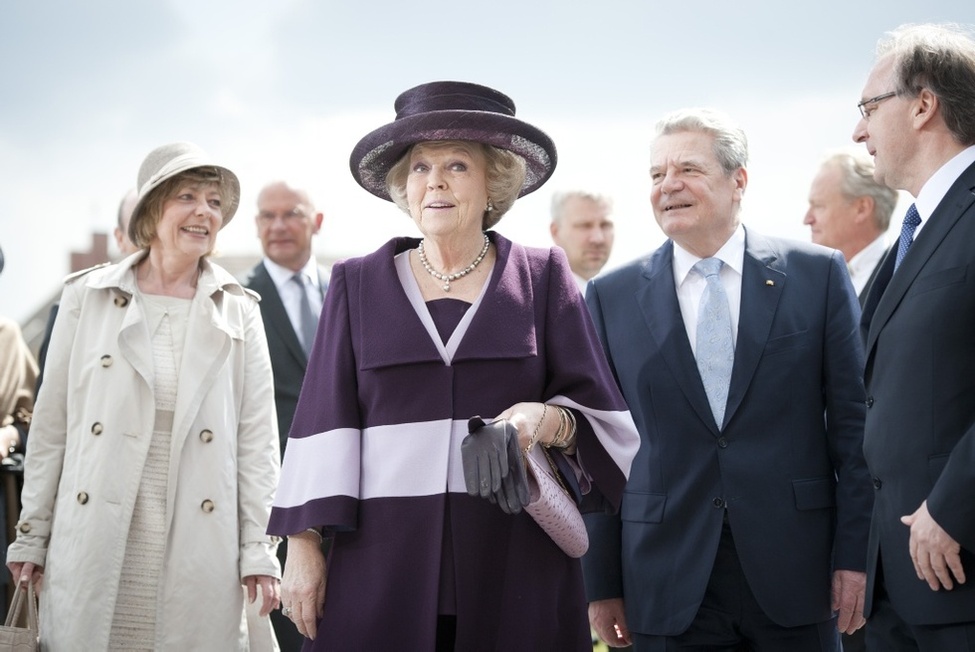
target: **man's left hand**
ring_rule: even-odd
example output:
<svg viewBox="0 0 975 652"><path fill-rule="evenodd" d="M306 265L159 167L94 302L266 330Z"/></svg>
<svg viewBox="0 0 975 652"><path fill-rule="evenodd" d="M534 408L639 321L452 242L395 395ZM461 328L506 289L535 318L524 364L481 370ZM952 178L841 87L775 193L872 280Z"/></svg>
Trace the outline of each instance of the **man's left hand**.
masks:
<svg viewBox="0 0 975 652"><path fill-rule="evenodd" d="M842 633L851 634L864 625L866 621L863 615L866 581L866 574L862 572L846 570L836 570L833 575L832 586L832 610L837 613L837 629Z"/></svg>
<svg viewBox="0 0 975 652"><path fill-rule="evenodd" d="M952 577L960 584L964 584L966 580L960 556L960 545L931 517L925 500L915 513L901 517L901 522L910 527L910 538L909 543L910 555L919 579L926 581L931 589L935 591L942 587L949 591L955 586Z"/></svg>

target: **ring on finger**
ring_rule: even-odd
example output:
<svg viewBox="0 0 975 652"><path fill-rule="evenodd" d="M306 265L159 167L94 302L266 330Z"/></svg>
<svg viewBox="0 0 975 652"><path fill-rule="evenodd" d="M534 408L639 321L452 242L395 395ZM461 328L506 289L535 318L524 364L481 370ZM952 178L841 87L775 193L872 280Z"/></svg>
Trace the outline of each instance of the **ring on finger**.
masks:
<svg viewBox="0 0 975 652"><path fill-rule="evenodd" d="M281 611L282 615L289 618L293 612L292 608L289 606L282 606Z"/></svg>

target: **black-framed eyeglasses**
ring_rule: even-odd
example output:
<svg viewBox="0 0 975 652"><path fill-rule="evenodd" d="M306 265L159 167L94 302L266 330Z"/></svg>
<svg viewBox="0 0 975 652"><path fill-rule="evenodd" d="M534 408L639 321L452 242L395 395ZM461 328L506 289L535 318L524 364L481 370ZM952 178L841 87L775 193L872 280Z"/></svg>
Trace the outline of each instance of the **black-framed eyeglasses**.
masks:
<svg viewBox="0 0 975 652"><path fill-rule="evenodd" d="M873 110L875 110L876 106L867 106L870 105L876 105L881 101L893 97L898 94L895 91L884 93L862 101L856 105L864 119L868 119Z"/></svg>

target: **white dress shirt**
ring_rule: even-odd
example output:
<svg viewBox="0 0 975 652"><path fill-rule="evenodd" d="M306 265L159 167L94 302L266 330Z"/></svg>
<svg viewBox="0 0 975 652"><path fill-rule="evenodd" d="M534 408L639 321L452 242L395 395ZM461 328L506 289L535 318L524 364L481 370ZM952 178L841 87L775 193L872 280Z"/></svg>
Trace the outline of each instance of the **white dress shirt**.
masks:
<svg viewBox="0 0 975 652"><path fill-rule="evenodd" d="M914 233L915 240L934 211L944 198L950 188L963 172L975 162L975 144L962 151L946 163L927 180L922 187L914 203L920 217L921 221Z"/></svg>
<svg viewBox="0 0 975 652"><path fill-rule="evenodd" d="M869 280L875 268L888 250L886 235L882 234L850 259L847 263L855 293L859 296Z"/></svg>
<svg viewBox="0 0 975 652"><path fill-rule="evenodd" d="M700 274L692 271L693 266L702 259L682 248L675 242L673 257L673 271L678 300L685 327L692 350L696 356L696 331L700 302L706 286L706 281ZM733 341L736 345L740 312L741 284L745 244L745 235L743 227L740 223L731 236L713 257L718 258L723 262L719 277L728 297Z"/></svg>
<svg viewBox="0 0 975 652"><path fill-rule="evenodd" d="M278 292L295 333L301 338L301 301L300 288L291 280L296 272L280 265L265 257L263 262ZM304 285L312 312L316 315L320 315L323 304L323 294L318 272L318 266L315 259L312 255L301 271L304 278Z"/></svg>

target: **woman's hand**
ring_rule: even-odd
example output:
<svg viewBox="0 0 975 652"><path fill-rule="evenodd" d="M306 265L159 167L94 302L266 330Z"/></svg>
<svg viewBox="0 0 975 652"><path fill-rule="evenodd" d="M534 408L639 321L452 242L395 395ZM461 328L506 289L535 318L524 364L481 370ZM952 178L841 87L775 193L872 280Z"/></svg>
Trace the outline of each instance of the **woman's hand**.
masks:
<svg viewBox="0 0 975 652"><path fill-rule="evenodd" d="M253 603L257 597L257 587L260 586L263 599L262 606L260 612L261 617L267 616L271 611L279 606L280 602L280 582L277 578L266 575L251 575L243 578L247 589L248 602Z"/></svg>
<svg viewBox="0 0 975 652"><path fill-rule="evenodd" d="M0 459L8 457L11 451L20 446L20 434L16 427L12 425L0 426Z"/></svg>
<svg viewBox="0 0 975 652"><path fill-rule="evenodd" d="M282 613L294 622L299 632L313 641L317 634L317 623L322 615L326 588L327 570L320 537L314 533L308 531L288 537L288 547L284 575L281 588Z"/></svg>
<svg viewBox="0 0 975 652"><path fill-rule="evenodd" d="M528 447L530 443L538 444L551 442L559 425L559 418L557 412L543 403L529 402L517 403L498 415L498 419L507 419L518 430L519 448L523 450ZM534 435L536 437L535 441L531 442Z"/></svg>
<svg viewBox="0 0 975 652"><path fill-rule="evenodd" d="M43 567L34 564L29 562L18 562L8 561L7 566L13 579L20 586L25 587L28 581L34 583L36 592L40 593L43 576Z"/></svg>

